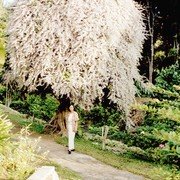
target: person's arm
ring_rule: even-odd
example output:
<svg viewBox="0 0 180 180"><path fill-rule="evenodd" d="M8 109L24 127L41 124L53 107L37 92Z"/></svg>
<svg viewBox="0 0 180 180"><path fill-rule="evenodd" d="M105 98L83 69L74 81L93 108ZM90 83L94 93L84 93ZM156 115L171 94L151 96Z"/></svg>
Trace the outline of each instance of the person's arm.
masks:
<svg viewBox="0 0 180 180"><path fill-rule="evenodd" d="M77 132L78 128L78 124L79 118L77 113L75 111L75 123L74 132Z"/></svg>

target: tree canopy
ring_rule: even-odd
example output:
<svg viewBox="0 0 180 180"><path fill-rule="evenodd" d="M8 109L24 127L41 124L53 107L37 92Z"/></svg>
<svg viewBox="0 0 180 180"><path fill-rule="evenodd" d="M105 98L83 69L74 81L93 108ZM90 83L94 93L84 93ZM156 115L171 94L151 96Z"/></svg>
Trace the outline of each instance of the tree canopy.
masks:
<svg viewBox="0 0 180 180"><path fill-rule="evenodd" d="M136 90L134 83L134 79L141 80L137 67L141 55L145 34L145 27L143 22L142 7L132 0L93 0L89 1L77 0L31 0L28 2L20 2L12 9L8 30L8 44L7 49L9 53L9 67L4 76L7 83L11 83L15 82L19 88L26 87L29 91L33 91L42 86L50 85L53 91L56 96L62 96L66 94L73 102L85 108L89 108L97 97L100 98L103 96L103 89L108 87L110 91L109 98L121 108L128 110L129 105L133 102Z"/></svg>

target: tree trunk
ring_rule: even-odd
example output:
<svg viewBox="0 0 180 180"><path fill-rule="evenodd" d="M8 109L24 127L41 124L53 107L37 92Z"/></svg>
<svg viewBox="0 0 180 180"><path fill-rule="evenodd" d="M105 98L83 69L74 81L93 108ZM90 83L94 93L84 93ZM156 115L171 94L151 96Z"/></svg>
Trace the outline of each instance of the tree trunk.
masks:
<svg viewBox="0 0 180 180"><path fill-rule="evenodd" d="M152 5L151 7L149 0L147 0L147 6L149 10L149 13L147 17L148 21L148 28L150 36L150 45L151 49L150 51L151 53L149 63L149 80L152 84L153 81L153 77L154 63L154 30L155 16L156 16L153 11L152 9Z"/></svg>
<svg viewBox="0 0 180 180"><path fill-rule="evenodd" d="M65 136L66 136L67 132L67 128L66 123L67 117L69 112L70 100L65 94L59 101L60 101L60 106L59 106L55 116L53 117L49 123L45 128L45 130L51 133L53 133L57 132L62 135Z"/></svg>
<svg viewBox="0 0 180 180"><path fill-rule="evenodd" d="M64 136L66 136L67 128L66 123L66 119L69 112L65 110L66 111L58 112L56 113L55 117L52 118L52 119L46 127L46 131L48 131L52 133L58 132L60 134Z"/></svg>
<svg viewBox="0 0 180 180"><path fill-rule="evenodd" d="M153 68L154 56L154 45L153 38L153 34L151 34L151 57L149 63L149 80L152 84L153 80L153 72L154 66Z"/></svg>

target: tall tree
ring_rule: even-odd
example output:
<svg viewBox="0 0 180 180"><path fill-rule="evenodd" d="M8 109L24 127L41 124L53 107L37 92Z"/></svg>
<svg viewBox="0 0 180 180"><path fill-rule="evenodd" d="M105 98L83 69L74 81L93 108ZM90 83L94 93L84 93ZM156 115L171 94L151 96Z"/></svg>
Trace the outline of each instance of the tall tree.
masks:
<svg viewBox="0 0 180 180"><path fill-rule="evenodd" d="M150 38L150 58L148 58L149 66L149 80L152 84L153 77L153 73L154 67L153 68L154 60L154 33L155 19L157 15L158 14L154 14L157 12L153 12L152 4L151 4L149 0L147 0L147 12L148 10L147 18L148 30Z"/></svg>
<svg viewBox="0 0 180 180"><path fill-rule="evenodd" d="M148 21L146 21L147 30L150 30L149 35L146 42L145 43L143 54L143 58L140 65L140 69L141 73L145 75L150 79L151 74L152 70L148 74L149 64L149 60L150 58L151 60L153 56L153 74L154 78L152 78L153 81L156 75L155 69L161 69L162 67L166 67L170 65L175 63L176 60L177 62L179 51L179 39L180 35L179 22L180 10L179 12L180 5L180 1L176 0L170 0L166 1L162 0L137 0L137 2L141 3L148 10L145 13ZM163 43L157 48L156 46L157 42L161 42L160 41ZM158 55L162 55L161 58L158 58ZM153 28L153 37L152 34L152 26ZM153 46L155 48L152 48L152 44ZM152 64L151 62L151 66L152 68ZM150 29L149 27L150 24Z"/></svg>
<svg viewBox="0 0 180 180"><path fill-rule="evenodd" d="M73 102L87 109L91 107L96 98L102 98L104 87L110 90L109 98L117 105L119 109L124 109L128 115L129 106L133 102L136 90L134 83L134 79L141 80L137 67L139 59L141 58L142 45L144 40L145 29L143 21L142 8L138 4L131 0L105 0L101 1L97 0L86 1L82 0L31 0L27 3L19 3L13 10L10 17L8 32L9 36L8 41L8 50L9 54L10 70L6 71L5 79L8 84L15 82L20 89L25 87L30 91L34 91L39 87L45 85L50 86L56 96L62 97L65 95Z"/></svg>

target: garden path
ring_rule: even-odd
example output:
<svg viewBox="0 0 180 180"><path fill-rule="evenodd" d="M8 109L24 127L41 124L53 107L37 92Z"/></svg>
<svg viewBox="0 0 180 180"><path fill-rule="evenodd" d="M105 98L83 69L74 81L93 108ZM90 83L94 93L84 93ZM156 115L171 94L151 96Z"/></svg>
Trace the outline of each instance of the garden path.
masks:
<svg viewBox="0 0 180 180"><path fill-rule="evenodd" d="M59 164L63 167L69 168L70 169L80 174L81 177L86 180L141 180L145 179L144 177L136 175L126 171L119 170L103 163L90 156L83 154L75 152L73 152L69 155L67 152L67 148L61 145L56 143L51 136L46 135L42 135L44 136L41 136L41 140L39 144L42 149L42 151L49 151L48 156L49 159ZM34 135L30 137L33 139L37 139L38 135Z"/></svg>

